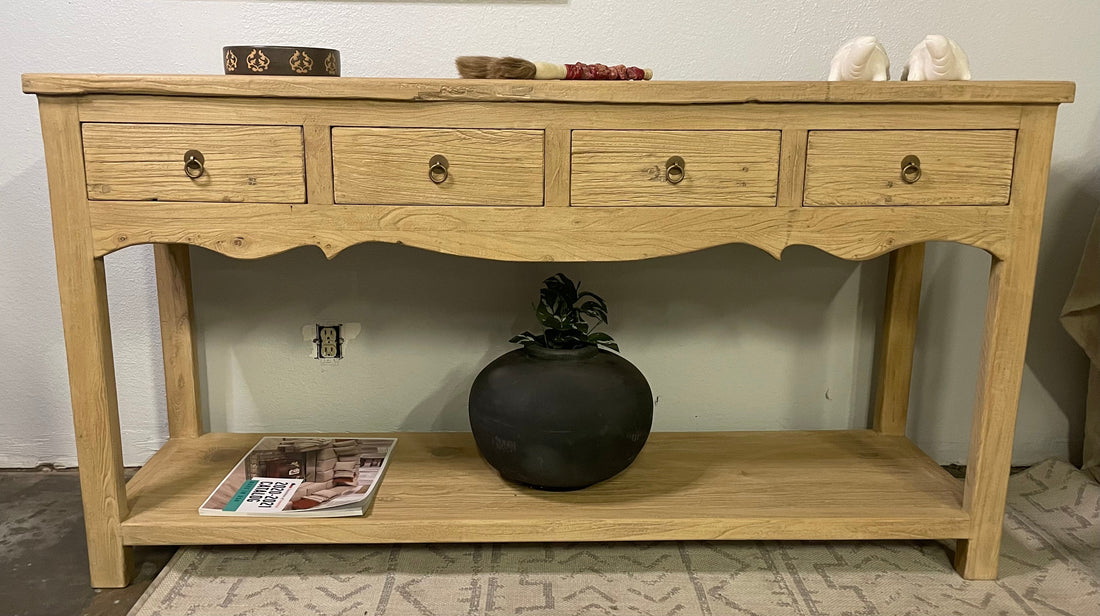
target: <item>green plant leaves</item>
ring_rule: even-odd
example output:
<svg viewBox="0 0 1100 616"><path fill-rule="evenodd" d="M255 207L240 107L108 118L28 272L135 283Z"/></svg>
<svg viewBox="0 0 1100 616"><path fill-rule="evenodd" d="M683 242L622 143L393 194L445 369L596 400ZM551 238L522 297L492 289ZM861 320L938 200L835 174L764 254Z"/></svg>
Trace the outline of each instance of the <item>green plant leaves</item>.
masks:
<svg viewBox="0 0 1100 616"><path fill-rule="evenodd" d="M581 304L579 308L580 311L587 315L597 319L600 323L607 323L607 306L600 300L599 302L595 301L588 301Z"/></svg>
<svg viewBox="0 0 1100 616"><path fill-rule="evenodd" d="M608 323L607 304L602 298L591 292L581 292L579 283L575 283L563 274L559 273L543 281L543 287L540 291L538 304L533 306L537 320L546 329L543 334L537 336L528 331L511 338L511 343L534 344L553 349L574 349L593 345L618 351L618 347L609 334L591 331L601 324ZM597 322L592 326L584 317L593 318Z"/></svg>
<svg viewBox="0 0 1100 616"><path fill-rule="evenodd" d="M618 352L619 348L618 345L613 340L611 336L602 332L595 332L587 335L587 341L591 344L612 349Z"/></svg>
<svg viewBox="0 0 1100 616"><path fill-rule="evenodd" d="M526 331L513 337L509 341L510 343L531 344L536 344L546 347L544 336L540 335L538 336Z"/></svg>
<svg viewBox="0 0 1100 616"><path fill-rule="evenodd" d="M571 306L578 300L578 286L562 273L559 273L543 281L544 289L539 293L544 297L548 295L556 298L560 298L563 302Z"/></svg>

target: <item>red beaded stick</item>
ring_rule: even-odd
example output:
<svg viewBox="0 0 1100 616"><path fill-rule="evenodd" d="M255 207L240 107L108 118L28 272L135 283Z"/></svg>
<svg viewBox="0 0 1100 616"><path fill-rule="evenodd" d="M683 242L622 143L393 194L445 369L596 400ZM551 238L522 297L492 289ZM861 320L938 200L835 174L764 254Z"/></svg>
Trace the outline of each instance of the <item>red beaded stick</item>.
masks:
<svg viewBox="0 0 1100 616"><path fill-rule="evenodd" d="M541 62L531 62L520 58L508 57L499 58L484 56L464 56L456 59L456 66L461 77L466 78L513 79L555 79L578 80L648 80L652 78L652 70L622 65L608 66L601 64L591 64L577 63L565 65Z"/></svg>
<svg viewBox="0 0 1100 616"><path fill-rule="evenodd" d="M637 67L627 67L623 65L607 66L598 63L594 64L575 63L575 64L565 64L566 72L564 79L571 80L641 80L650 79L645 70Z"/></svg>

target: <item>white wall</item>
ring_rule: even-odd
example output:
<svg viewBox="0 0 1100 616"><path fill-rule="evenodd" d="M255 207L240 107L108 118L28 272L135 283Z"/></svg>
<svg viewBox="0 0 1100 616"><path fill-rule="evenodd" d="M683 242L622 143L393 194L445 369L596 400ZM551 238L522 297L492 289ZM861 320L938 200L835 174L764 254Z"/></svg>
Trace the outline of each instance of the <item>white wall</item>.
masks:
<svg viewBox="0 0 1100 616"><path fill-rule="evenodd" d="M1085 361L1055 320L1100 196L1100 2L921 2L922 11L904 10L895 2L738 2L458 1L449 2L161 0L157 2L6 0L0 8L4 61L0 63L0 326L6 351L0 358L0 467L75 463L42 150L35 100L18 92L21 72L217 73L223 43L292 43L340 48L347 76L451 77L453 56L472 53L511 54L543 60L624 62L653 68L659 79L760 80L824 78L833 49L852 35L876 32L885 43L899 75L907 51L927 33L948 33L968 50L976 79L1076 79L1077 103L1061 108L1014 461L1026 464L1051 455L1066 457L1079 440ZM445 256L390 245L363 245L326 262L318 251L299 250L263 261L235 261L194 248L193 259L202 371L210 424L215 430L463 430L468 386L480 367L507 348L510 334L535 325L527 309L541 279L561 268L610 300L613 333L626 353L648 376L658 397L655 427L662 430L842 428L866 425L876 329L882 304L884 262L847 263L802 246L787 251L781 263L747 246L727 246L689 255L632 263L568 265L499 263ZM935 245L928 251L910 435L943 464L965 459L989 258L973 248ZM107 257L126 463L142 463L166 436L151 251L137 246ZM308 358L300 327L323 318L364 324L342 364L326 367Z"/></svg>

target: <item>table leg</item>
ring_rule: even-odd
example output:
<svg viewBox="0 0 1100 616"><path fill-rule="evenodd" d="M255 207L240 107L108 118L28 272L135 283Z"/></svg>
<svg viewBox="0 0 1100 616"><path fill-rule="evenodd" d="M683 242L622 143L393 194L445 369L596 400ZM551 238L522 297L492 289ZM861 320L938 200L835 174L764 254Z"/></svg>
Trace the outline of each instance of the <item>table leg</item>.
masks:
<svg viewBox="0 0 1100 616"><path fill-rule="evenodd" d="M1014 179L1011 197L1012 218L1010 251L1004 259L993 258L989 281L989 290L968 461L963 507L971 516L971 536L958 542L955 558L955 568L965 579L996 579L1017 409L1025 357L1056 111L1055 106L1028 106L1023 108L1017 142Z"/></svg>
<svg viewBox="0 0 1100 616"><path fill-rule="evenodd" d="M925 247L924 243L903 247L890 253L886 300L878 358L876 392L873 416L873 429L883 434L905 436L915 341L922 280Z"/></svg>
<svg viewBox="0 0 1100 616"><path fill-rule="evenodd" d="M122 543L121 524L128 514L116 392L103 258L95 258L87 203L77 99L39 99L46 155L60 299L69 374L69 378L92 587L124 587L132 577L132 551Z"/></svg>
<svg viewBox="0 0 1100 616"><path fill-rule="evenodd" d="M194 324L189 252L189 246L182 244L156 244L154 248L167 406L169 434L172 438L186 438L199 436L203 433L203 427L198 387L198 374Z"/></svg>

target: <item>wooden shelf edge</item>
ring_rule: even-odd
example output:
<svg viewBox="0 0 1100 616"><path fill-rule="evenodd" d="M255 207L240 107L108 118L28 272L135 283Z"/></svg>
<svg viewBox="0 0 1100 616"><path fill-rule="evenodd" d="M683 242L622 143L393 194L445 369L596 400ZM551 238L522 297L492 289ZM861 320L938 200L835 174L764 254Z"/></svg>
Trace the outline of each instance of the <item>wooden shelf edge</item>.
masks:
<svg viewBox="0 0 1100 616"><path fill-rule="evenodd" d="M482 461L468 433L402 433L347 436L396 436L400 441L371 513L364 517L315 519L201 517L196 510L203 499L262 434L213 433L194 438L172 438L127 484L131 516L122 523L123 541L129 545L182 544L502 542L794 539L923 539L968 537L971 519L962 509L962 485L904 437L882 435L868 430L835 431L654 433L634 465L613 479L582 491L559 493L542 492L506 482Z"/></svg>
<svg viewBox="0 0 1100 616"><path fill-rule="evenodd" d="M830 540L912 540L963 539L969 536L970 518L896 518L850 520L841 518L802 519L762 518L682 520L673 519L587 520L581 528L552 520L535 526L528 521L491 521L467 520L441 538L438 522L387 523L384 529L370 528L359 518L337 518L269 523L259 527L231 518L205 518L199 523L177 523L170 529L158 524L124 523L122 527L124 545L334 544L465 543L610 542L655 541ZM211 533L210 519L220 520L218 531ZM515 532L520 523L526 528L525 532Z"/></svg>

